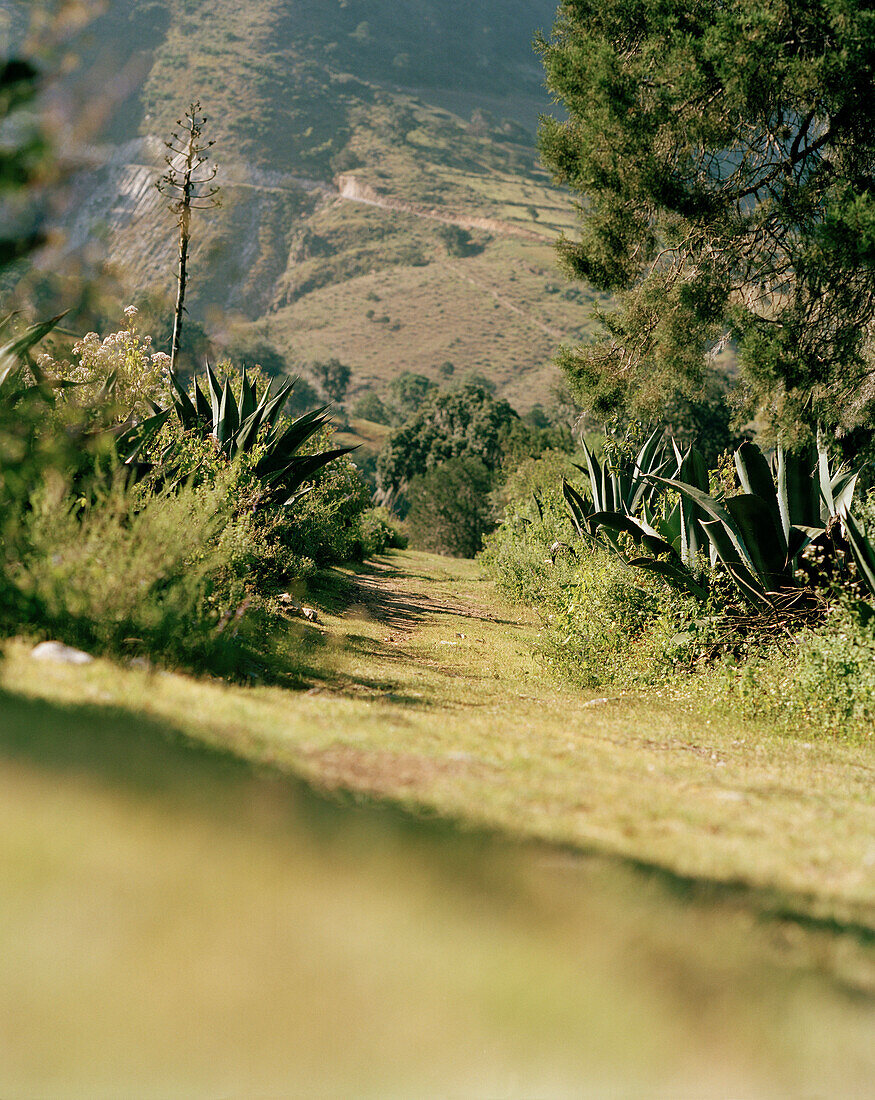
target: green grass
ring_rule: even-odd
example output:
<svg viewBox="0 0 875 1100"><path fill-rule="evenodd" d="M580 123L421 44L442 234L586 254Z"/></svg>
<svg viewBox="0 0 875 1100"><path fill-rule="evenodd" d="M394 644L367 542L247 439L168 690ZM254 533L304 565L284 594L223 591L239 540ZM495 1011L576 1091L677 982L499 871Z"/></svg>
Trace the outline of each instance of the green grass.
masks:
<svg viewBox="0 0 875 1100"><path fill-rule="evenodd" d="M632 698L588 708L580 695L549 683L530 654L535 628L503 607L472 564L401 552L360 577L310 593L326 608L308 689L251 689L97 662L85 667L37 664L23 641L8 644L0 671L0 920L5 946L0 962L0 1091L9 1096L344 1095L576 1096L591 1092L675 1097L862 1094L872 1080L875 993L870 746L861 742L803 741ZM507 844L504 834L561 844Z"/></svg>
<svg viewBox="0 0 875 1100"><path fill-rule="evenodd" d="M535 654L536 627L501 604L474 564L407 552L393 555L345 614L325 612L309 691L296 694L269 688L245 690L172 676L148 676L98 664L80 671L34 666L21 645L10 647L0 680L6 688L73 702L85 691L104 693L107 703L131 705L160 720L177 719L191 735L250 758L263 759L329 787L350 789L520 836L558 842L640 861L688 878L781 893L802 913L875 925L874 794L870 780L871 744L865 739L804 739L778 735L766 726L738 723L729 717L648 698L619 697L591 706L578 691L548 682Z"/></svg>

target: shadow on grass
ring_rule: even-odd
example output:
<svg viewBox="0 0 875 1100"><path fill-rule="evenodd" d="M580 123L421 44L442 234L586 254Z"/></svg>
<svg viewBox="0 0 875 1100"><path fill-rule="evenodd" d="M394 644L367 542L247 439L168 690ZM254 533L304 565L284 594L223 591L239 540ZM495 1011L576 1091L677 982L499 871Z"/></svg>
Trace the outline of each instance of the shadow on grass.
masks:
<svg viewBox="0 0 875 1100"><path fill-rule="evenodd" d="M302 829L324 841L364 833L373 844L401 842L426 846L431 855L469 866L480 878L489 868L488 850L499 848L497 838L482 830L472 830L428 812L415 813L399 804L341 791L322 791L301 777L238 756L187 736L172 724L115 706L59 704L0 691L0 761L14 762L65 778L80 779L198 813L245 828Z"/></svg>
<svg viewBox="0 0 875 1100"><path fill-rule="evenodd" d="M312 840L328 845L348 842L351 837L368 852L399 844L419 850L431 862L446 866L454 876L501 895L515 896L514 860L524 855L562 853L569 861L568 874L590 874L593 868L631 875L633 884L656 886L663 905L745 908L762 923L792 924L817 935L850 936L866 947L875 946L875 922L813 915L812 899L790 897L774 890L754 888L743 882L719 882L680 874L660 866L591 849L529 841L439 815L432 808L358 793L322 790L301 777L264 764L257 764L190 738L172 725L114 706L56 704L0 691L0 760L15 762L64 778L80 778L227 822L240 829L305 830Z"/></svg>

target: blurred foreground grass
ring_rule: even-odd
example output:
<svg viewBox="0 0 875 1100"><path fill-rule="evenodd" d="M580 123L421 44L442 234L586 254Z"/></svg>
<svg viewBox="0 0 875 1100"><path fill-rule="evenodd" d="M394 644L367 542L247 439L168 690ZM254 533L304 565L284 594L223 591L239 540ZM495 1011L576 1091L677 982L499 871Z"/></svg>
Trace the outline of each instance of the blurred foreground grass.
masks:
<svg viewBox="0 0 875 1100"><path fill-rule="evenodd" d="M863 1094L875 1071L873 999L821 963L836 946L816 937L806 945L795 927L761 923L741 905L684 901L658 881L590 859L468 835L391 810L328 803L292 779L255 774L245 763L182 740L173 726L114 709L55 704L0 695L2 798L0 802L0 930L0 1095L7 1096L579 1096L626 1092L659 1096ZM865 947L845 944L865 964Z"/></svg>
<svg viewBox="0 0 875 1100"><path fill-rule="evenodd" d="M723 821L724 803L702 793L738 783L741 757L714 773L711 752L729 753L730 730L708 732L708 755L688 750L706 738L693 720L620 708L568 711L570 694L535 681L500 621L457 617L461 600L485 595L469 565L399 554L391 587L362 588L360 605L342 619L326 613L322 679L307 693L240 688L95 664L84 668L40 665L12 644L0 669L0 1096L7 1097L425 1096L462 1097L869 1095L875 1075L875 936L871 920L840 920L841 903L866 916L864 880L828 877L820 861L843 861L870 804L849 782L863 763L860 746L821 746L816 750L770 743L763 732L747 731L746 790L771 784L775 799L745 820ZM565 842L604 837L604 850L650 857L651 867L455 827L434 810L464 822ZM832 832L786 837L808 761L809 798L833 792ZM780 891L807 868L810 906ZM339 793L327 798L292 773L297 770ZM646 747L660 730L659 757Z"/></svg>

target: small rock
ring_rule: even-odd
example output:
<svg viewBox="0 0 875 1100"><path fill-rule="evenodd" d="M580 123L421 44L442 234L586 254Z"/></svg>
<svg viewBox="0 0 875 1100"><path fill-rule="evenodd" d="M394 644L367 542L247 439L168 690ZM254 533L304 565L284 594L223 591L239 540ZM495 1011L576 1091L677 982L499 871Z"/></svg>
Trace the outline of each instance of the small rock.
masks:
<svg viewBox="0 0 875 1100"><path fill-rule="evenodd" d="M32 659L65 664L80 665L91 663L94 659L90 654L55 641L47 641L37 645L31 652Z"/></svg>
<svg viewBox="0 0 875 1100"><path fill-rule="evenodd" d="M318 613L315 609L302 606L296 602L292 596L288 593L281 593L276 599L284 609L290 614L297 617L301 617L311 622L319 623Z"/></svg>
<svg viewBox="0 0 875 1100"><path fill-rule="evenodd" d="M582 704L582 708L590 708L606 704L612 701L608 698L598 698L586 702Z"/></svg>

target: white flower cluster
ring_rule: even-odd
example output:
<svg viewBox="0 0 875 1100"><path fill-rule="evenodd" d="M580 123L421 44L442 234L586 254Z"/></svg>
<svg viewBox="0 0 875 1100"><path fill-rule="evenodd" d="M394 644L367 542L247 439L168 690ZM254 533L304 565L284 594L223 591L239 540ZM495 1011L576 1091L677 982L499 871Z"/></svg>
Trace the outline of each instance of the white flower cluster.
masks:
<svg viewBox="0 0 875 1100"><path fill-rule="evenodd" d="M69 392L75 401L85 403L111 382L112 396L123 416L148 414L151 410L149 401L166 402L170 393L170 357L164 353L152 350L152 337L139 335L136 328L137 307L129 306L124 310L126 327L101 339L97 333L90 332L73 346L74 363L58 362L49 355L41 355L36 363L44 372L77 383L77 389Z"/></svg>

